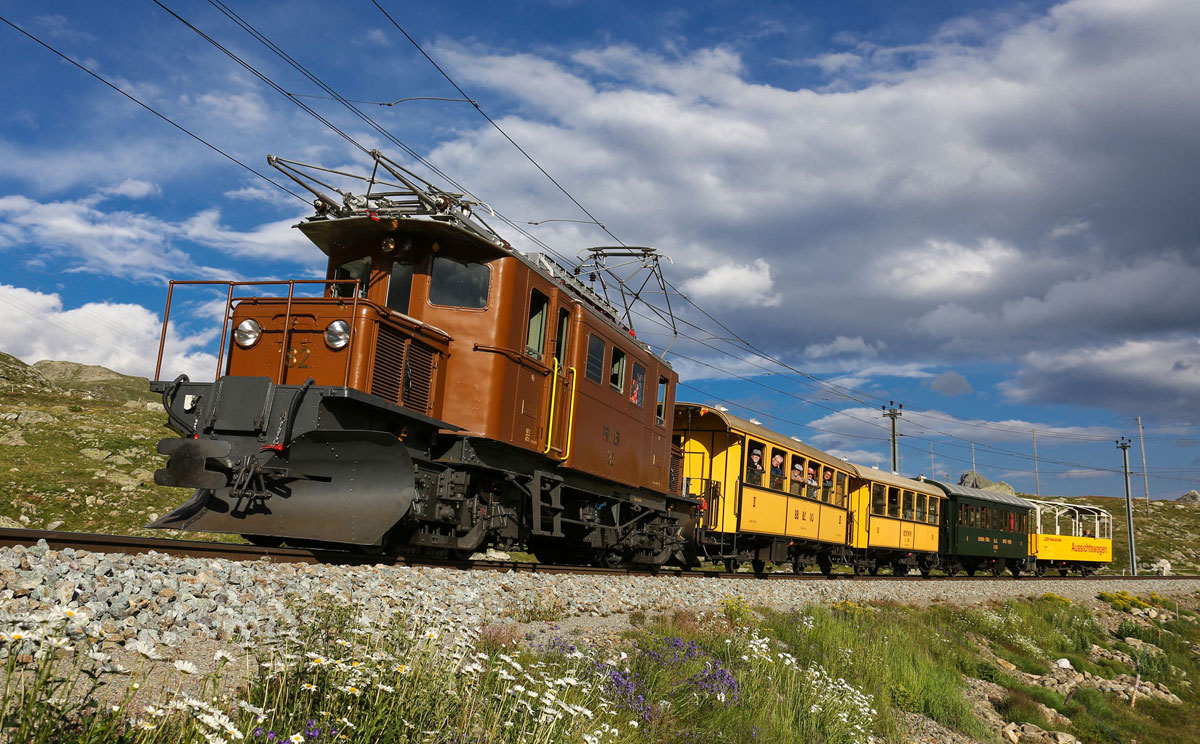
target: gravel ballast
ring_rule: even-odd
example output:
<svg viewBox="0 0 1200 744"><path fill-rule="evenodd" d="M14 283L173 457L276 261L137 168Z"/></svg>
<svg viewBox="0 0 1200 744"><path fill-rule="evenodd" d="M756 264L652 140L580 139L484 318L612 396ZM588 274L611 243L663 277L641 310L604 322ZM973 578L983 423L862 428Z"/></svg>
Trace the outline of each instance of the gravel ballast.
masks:
<svg viewBox="0 0 1200 744"><path fill-rule="evenodd" d="M638 610L648 613L716 609L725 597L742 596L749 605L788 609L837 601L970 604L993 599L1036 596L1049 592L1077 601L1094 598L1099 591L1182 595L1200 591L1200 579L1087 581L1052 579L956 581L914 578L904 581L872 581L847 578L776 581L661 576L641 577L474 571L405 566L340 566L182 558L153 553L130 555L51 550L44 544L0 550L0 608L10 622L29 612L67 606L83 609L90 617L88 630L110 645L140 640L172 648L191 641L251 642L293 628L314 597L356 604L361 615L381 621L418 603L457 624L473 627L516 621L527 607L552 603L556 618L586 620L585 625L628 627L628 613Z"/></svg>

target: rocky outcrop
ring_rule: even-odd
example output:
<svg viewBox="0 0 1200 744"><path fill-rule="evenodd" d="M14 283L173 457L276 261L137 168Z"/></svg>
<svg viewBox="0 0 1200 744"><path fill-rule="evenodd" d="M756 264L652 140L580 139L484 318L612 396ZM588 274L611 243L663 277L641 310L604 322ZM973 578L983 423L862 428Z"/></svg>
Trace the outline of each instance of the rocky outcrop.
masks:
<svg viewBox="0 0 1200 744"><path fill-rule="evenodd" d="M62 394L62 390L35 368L10 355L0 352L0 389L9 392L15 392L41 394Z"/></svg>
<svg viewBox="0 0 1200 744"><path fill-rule="evenodd" d="M994 482L973 471L968 471L961 474L958 484L966 487L990 490L1005 493L1012 495L1016 495L1015 489L1004 481Z"/></svg>
<svg viewBox="0 0 1200 744"><path fill-rule="evenodd" d="M1200 505L1200 492L1193 489L1182 495L1174 502L1189 505Z"/></svg>

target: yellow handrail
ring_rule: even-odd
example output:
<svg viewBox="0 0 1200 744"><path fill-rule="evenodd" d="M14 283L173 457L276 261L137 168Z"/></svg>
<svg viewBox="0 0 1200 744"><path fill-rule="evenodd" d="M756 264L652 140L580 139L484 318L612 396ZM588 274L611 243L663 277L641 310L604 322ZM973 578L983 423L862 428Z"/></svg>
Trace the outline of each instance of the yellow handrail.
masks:
<svg viewBox="0 0 1200 744"><path fill-rule="evenodd" d="M568 418L568 428L566 449L561 461L566 461L570 456L573 434L573 426L577 387L577 370L574 366L570 368L572 376L571 401Z"/></svg>
<svg viewBox="0 0 1200 744"><path fill-rule="evenodd" d="M546 445L543 454L548 454L552 446L552 436L554 425L555 415L555 406L557 386L558 381L557 376L559 365L558 359L554 358L553 370L550 378L551 390L551 395L549 411L549 419L546 437Z"/></svg>

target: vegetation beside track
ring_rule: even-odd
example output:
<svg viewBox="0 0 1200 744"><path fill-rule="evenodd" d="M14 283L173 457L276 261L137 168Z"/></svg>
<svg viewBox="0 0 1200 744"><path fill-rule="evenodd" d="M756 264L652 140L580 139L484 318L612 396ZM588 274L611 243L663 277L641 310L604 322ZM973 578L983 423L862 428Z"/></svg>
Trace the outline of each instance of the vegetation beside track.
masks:
<svg viewBox="0 0 1200 744"><path fill-rule="evenodd" d="M972 608L842 604L783 612L756 609L731 596L719 612L639 616L623 636L596 646L550 635L535 643L503 625L463 629L450 618L420 609L420 604L382 624L364 623L357 608L306 599L307 624L283 636L210 663L205 695L190 696L136 685L138 673L111 666L96 641L76 630L83 618L52 614L2 629L0 653L7 657L0 710L0 738L32 742L368 741L373 742L829 742L904 741L917 728L942 742L952 735L993 743L1008 722L1069 733L1086 742L1137 741L1200 742L1200 693L1188 684L1200 674L1198 597L1187 598L1178 608L1159 597L1110 597L1111 605L1096 603L1089 609L1048 594L1040 598ZM1064 657L1077 669L1107 679L1126 674L1165 684L1182 702L1143 698L1134 702L1081 685L1065 695L1039 683ZM1114 608L1139 605L1156 610L1156 619ZM174 659L179 675L197 673L190 659ZM238 677L238 685L217 684L222 674ZM1097 655L1124 653L1130 664Z"/></svg>

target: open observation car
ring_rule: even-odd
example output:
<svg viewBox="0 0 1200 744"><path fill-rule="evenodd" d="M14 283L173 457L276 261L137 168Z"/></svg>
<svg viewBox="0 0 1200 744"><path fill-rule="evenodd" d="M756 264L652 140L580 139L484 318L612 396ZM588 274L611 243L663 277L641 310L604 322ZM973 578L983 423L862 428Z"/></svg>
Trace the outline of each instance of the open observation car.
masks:
<svg viewBox="0 0 1200 744"><path fill-rule="evenodd" d="M443 192L376 152L375 167L361 196L335 189L322 181L351 176L272 157L269 162L316 196L316 214L297 226L328 258L327 279L278 282L171 282L171 286L219 285L227 305L216 381L154 380L151 388L162 393L170 425L181 436L159 442L169 463L154 476L159 485L195 488L192 500L150 526L239 533L258 543L329 544L399 552L434 551L460 557L487 545L528 548L544 559L658 565L672 558L685 562L696 501L671 494L672 453L669 426L677 375L619 321L617 311L563 268L544 256L520 254L495 234L460 195ZM170 293L158 358L161 362L171 310ZM277 296L242 296L254 284Z"/></svg>

